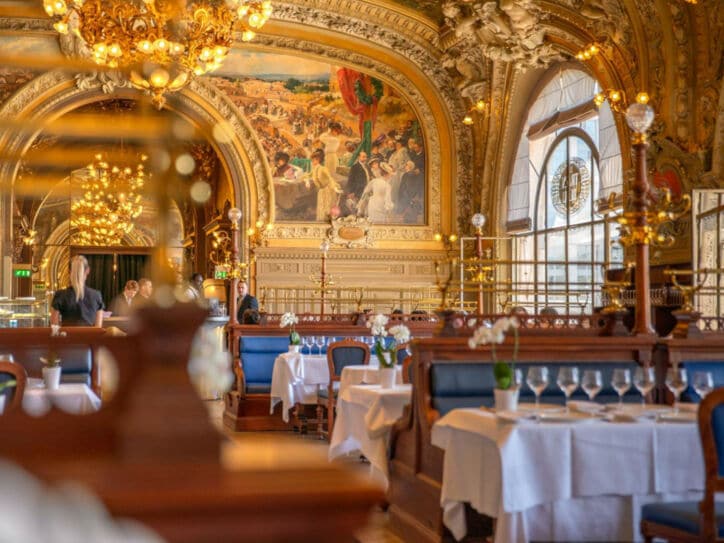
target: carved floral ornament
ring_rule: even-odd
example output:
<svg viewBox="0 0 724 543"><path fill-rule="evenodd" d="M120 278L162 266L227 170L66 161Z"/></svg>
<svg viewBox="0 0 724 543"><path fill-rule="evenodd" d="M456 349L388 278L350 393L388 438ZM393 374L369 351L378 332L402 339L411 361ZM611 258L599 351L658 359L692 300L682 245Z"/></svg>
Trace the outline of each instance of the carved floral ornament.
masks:
<svg viewBox="0 0 724 543"><path fill-rule="evenodd" d="M560 55L553 46L545 41L545 30L542 23L548 15L531 0L512 0L482 1L448 0L442 5L446 24L453 32L457 40L473 44L478 44L484 57L490 60L513 63L516 68L545 67L552 61L559 59Z"/></svg>

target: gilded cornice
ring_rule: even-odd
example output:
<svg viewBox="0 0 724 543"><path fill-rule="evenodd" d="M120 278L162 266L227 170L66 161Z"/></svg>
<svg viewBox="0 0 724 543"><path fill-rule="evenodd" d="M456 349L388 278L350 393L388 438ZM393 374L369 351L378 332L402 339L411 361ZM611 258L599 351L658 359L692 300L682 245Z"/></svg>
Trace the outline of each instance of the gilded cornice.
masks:
<svg viewBox="0 0 724 543"><path fill-rule="evenodd" d="M336 14L345 18L352 18L361 20L373 25L394 29L401 35L421 43L427 43L433 48L437 47L439 35L439 24L418 12L395 3L381 0L288 0L284 2L275 2L273 18L280 19L280 12L287 6L293 6L320 13L324 12Z"/></svg>

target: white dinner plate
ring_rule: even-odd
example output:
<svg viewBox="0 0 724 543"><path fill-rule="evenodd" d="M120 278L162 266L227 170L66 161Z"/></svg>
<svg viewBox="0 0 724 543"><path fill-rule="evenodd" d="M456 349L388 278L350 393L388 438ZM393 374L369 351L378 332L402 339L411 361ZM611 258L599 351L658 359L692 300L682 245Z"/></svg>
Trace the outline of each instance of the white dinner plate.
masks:
<svg viewBox="0 0 724 543"><path fill-rule="evenodd" d="M583 401L573 400L568 402L569 407L574 410L578 412L584 413L595 414L600 413L605 410L606 405L591 401Z"/></svg>
<svg viewBox="0 0 724 543"><path fill-rule="evenodd" d="M503 411L499 412L496 412L496 417L501 421L508 423L518 423L522 421L532 421L535 419L535 415L531 412L519 411Z"/></svg>
<svg viewBox="0 0 724 543"><path fill-rule="evenodd" d="M526 413L547 412L561 412L565 410L565 407L560 405L554 404L541 403L538 407L533 403L518 403L518 411Z"/></svg>
<svg viewBox="0 0 724 543"><path fill-rule="evenodd" d="M566 413L546 412L540 414L539 419L541 422L558 423L571 423L592 422L600 419L597 417L587 413L582 413L574 411Z"/></svg>
<svg viewBox="0 0 724 543"><path fill-rule="evenodd" d="M671 413L673 409L669 406L663 405L655 405L649 404L645 405L637 404L625 404L621 407L616 403L606 405L606 411L608 412L625 414L631 417L648 417L653 418L660 415Z"/></svg>
<svg viewBox="0 0 724 543"><path fill-rule="evenodd" d="M678 413L668 413L660 415L657 420L660 422L675 423L688 423L693 424L697 422L697 414L693 412L680 412Z"/></svg>

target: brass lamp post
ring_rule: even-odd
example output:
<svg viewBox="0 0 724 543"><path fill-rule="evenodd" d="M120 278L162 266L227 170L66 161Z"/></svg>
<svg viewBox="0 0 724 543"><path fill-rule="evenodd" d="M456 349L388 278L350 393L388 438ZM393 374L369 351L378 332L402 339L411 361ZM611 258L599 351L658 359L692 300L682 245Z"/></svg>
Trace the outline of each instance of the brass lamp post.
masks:
<svg viewBox="0 0 724 543"><path fill-rule="evenodd" d="M632 143L634 152L635 170L635 176L632 191L632 207L635 214L633 224L634 231L643 235L635 235L633 240L635 248L635 283L638 307L635 312L635 323L633 331L634 335L653 335L655 332L652 325L650 306L650 285L649 252L650 239L645 233L650 231L647 214L650 188L647 175L646 151L648 147L647 132L653 122L655 115L653 109L646 103L637 102L630 105L626 112L626 120L633 133Z"/></svg>
<svg viewBox="0 0 724 543"><path fill-rule="evenodd" d="M483 253L482 234L482 230L486 222L486 217L481 213L477 213L472 216L471 223L476 230L475 239L475 244L476 258L478 263L481 267L479 274L483 273L482 266ZM478 315L483 315L483 287L484 281L478 279L477 298L477 311Z"/></svg>
<svg viewBox="0 0 724 543"><path fill-rule="evenodd" d="M237 299L238 285L241 275L239 255L239 222L242 217L242 211L235 207L229 210L228 217L231 222L232 243L231 252L231 269L229 275L231 279L230 288L230 298L229 302L230 312L230 324L238 324L237 314L238 308Z"/></svg>

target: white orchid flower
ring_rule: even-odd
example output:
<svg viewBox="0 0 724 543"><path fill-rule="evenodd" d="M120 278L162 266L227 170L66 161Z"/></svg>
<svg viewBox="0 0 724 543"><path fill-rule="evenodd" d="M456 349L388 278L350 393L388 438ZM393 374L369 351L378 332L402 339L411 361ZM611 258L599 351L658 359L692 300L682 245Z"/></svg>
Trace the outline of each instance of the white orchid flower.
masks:
<svg viewBox="0 0 724 543"><path fill-rule="evenodd" d="M390 328L389 331L393 336L397 344L407 343L410 339L410 331L408 327L404 325L397 325Z"/></svg>

